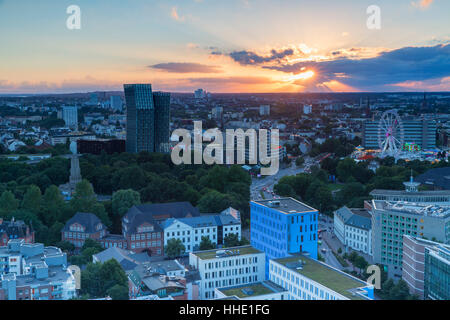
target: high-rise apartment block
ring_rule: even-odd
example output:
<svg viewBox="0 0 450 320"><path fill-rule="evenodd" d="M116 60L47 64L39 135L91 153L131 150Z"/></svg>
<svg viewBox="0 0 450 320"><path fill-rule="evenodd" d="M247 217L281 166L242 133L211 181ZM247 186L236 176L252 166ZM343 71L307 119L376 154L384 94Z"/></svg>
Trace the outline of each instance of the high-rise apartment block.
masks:
<svg viewBox="0 0 450 320"><path fill-rule="evenodd" d="M67 127L71 129L76 130L78 129L78 110L76 106L64 106L62 110L62 118L64 121Z"/></svg>

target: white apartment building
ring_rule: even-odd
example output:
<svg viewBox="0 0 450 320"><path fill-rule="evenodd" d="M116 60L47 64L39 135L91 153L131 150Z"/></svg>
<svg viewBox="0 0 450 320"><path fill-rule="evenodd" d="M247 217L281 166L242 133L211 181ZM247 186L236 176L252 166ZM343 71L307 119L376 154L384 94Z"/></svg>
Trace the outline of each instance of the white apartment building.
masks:
<svg viewBox="0 0 450 320"><path fill-rule="evenodd" d="M199 299L204 300L213 299L217 298L214 288L221 287L225 287L241 285L264 281L265 271L265 254L251 246L242 246L240 247L228 248L225 250L209 250L190 253L189 258L189 263L192 268L198 271L200 275L199 288Z"/></svg>
<svg viewBox="0 0 450 320"><path fill-rule="evenodd" d="M343 244L352 249L367 254L372 255L372 231L371 214L365 209L350 209L345 206L334 212L334 232L336 236Z"/></svg>
<svg viewBox="0 0 450 320"><path fill-rule="evenodd" d="M290 257L270 260L269 265L269 280L289 291L289 300L352 300L356 299L373 300L373 286L369 285L363 281L323 263L305 256L297 255Z"/></svg>
<svg viewBox="0 0 450 320"><path fill-rule="evenodd" d="M78 128L78 110L76 106L64 106L62 110L62 118L65 122L66 126L72 129L77 130Z"/></svg>
<svg viewBox="0 0 450 320"><path fill-rule="evenodd" d="M198 250L203 237L207 237L216 245L223 245L226 237L232 233L237 234L239 240L241 240L241 224L239 212L233 208L229 208L218 215L205 215L197 217L179 218L178 219L174 218L167 219L162 225L164 232L164 245L165 247L170 239L179 239L185 247L185 251L189 253Z"/></svg>

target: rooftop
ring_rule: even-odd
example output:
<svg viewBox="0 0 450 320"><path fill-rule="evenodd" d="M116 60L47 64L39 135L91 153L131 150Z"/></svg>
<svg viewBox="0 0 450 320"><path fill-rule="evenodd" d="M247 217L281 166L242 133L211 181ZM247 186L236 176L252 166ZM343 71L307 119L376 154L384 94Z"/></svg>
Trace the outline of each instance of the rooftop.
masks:
<svg viewBox="0 0 450 320"><path fill-rule="evenodd" d="M286 214L300 213L309 212L314 212L319 211L293 198L280 198L282 199L262 200L252 201L252 202L271 208L275 209Z"/></svg>
<svg viewBox="0 0 450 320"><path fill-rule="evenodd" d="M399 212L422 216L429 216L433 217L444 218L450 216L450 206L445 206L441 205L409 202L401 201L397 201L393 202L381 200L373 200L374 208L377 210L382 210L394 212Z"/></svg>
<svg viewBox="0 0 450 320"><path fill-rule="evenodd" d="M287 291L280 286L270 281L259 282L250 284L217 289L221 292L228 297L237 296L235 297L242 298L253 297L275 293Z"/></svg>
<svg viewBox="0 0 450 320"><path fill-rule="evenodd" d="M356 294L357 290L367 286L366 283L352 276L317 261L301 255L293 255L295 256L273 260L276 262L283 265L288 268L293 269L300 274L334 291L352 300L358 300L365 299L363 296Z"/></svg>
<svg viewBox="0 0 450 320"><path fill-rule="evenodd" d="M251 246L240 246L242 247L225 248L227 249L219 250L215 249L211 250L199 251L191 253L195 255L200 259L205 260L219 258L223 258L233 256L238 256L250 254L258 254L263 252L259 250L258 250Z"/></svg>

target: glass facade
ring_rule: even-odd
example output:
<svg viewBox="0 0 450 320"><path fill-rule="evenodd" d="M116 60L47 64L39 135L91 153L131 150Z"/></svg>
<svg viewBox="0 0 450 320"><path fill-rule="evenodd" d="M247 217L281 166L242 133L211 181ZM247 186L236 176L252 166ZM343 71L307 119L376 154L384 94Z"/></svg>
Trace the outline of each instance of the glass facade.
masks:
<svg viewBox="0 0 450 320"><path fill-rule="evenodd" d="M424 287L424 293L425 299L440 300L450 300L450 250L448 246L441 246L434 248L425 248L425 264Z"/></svg>
<svg viewBox="0 0 450 320"><path fill-rule="evenodd" d="M155 152L169 152L168 148L169 140L170 106L170 93L152 92L151 84L125 84L124 87L127 109L127 128L126 151L130 153L138 153L142 151Z"/></svg>

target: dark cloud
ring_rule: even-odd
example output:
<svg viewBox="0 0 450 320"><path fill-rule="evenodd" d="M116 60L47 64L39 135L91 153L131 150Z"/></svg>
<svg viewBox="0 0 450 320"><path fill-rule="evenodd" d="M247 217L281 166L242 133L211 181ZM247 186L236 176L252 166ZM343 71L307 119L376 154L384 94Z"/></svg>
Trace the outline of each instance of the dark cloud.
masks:
<svg viewBox="0 0 450 320"><path fill-rule="evenodd" d="M422 81L450 76L450 44L445 45L438 45L431 47L406 47L391 51L383 52L376 57L370 58L360 59L338 58L334 60L321 61L317 62L301 62L289 65L264 66L264 68L297 74L305 68L314 70L316 74L315 83L321 83L326 81L337 80L345 84L359 88L375 88L380 89L386 86L407 81ZM342 75L346 75L343 79Z"/></svg>
<svg viewBox="0 0 450 320"><path fill-rule="evenodd" d="M274 48L269 56L262 56L250 51L236 51L229 54L232 59L242 65L257 65L270 62L279 61L284 58L290 56L294 54L294 49L288 49L277 51Z"/></svg>
<svg viewBox="0 0 450 320"><path fill-rule="evenodd" d="M163 63L150 66L148 67L150 68L162 70L173 73L220 73L223 71L219 67L206 65L195 63Z"/></svg>
<svg viewBox="0 0 450 320"><path fill-rule="evenodd" d="M198 78L194 78L188 79L191 83L196 84L269 84L275 82L271 78L265 77L256 77L248 76L250 77L240 76L231 76L233 77L228 77L214 78L210 77Z"/></svg>

